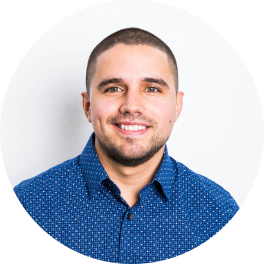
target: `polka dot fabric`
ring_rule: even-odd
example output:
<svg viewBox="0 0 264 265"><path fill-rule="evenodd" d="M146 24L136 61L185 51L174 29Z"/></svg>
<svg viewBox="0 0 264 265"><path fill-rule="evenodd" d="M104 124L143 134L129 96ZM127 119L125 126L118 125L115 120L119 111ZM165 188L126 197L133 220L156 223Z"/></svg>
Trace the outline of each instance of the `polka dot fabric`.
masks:
<svg viewBox="0 0 264 265"><path fill-rule="evenodd" d="M51 236L66 246L84 255L100 260L118 263L133 264L155 262L178 256L200 245L218 232L235 214L239 208L237 204L230 194L217 184L201 175L195 173L182 164L169 157L166 146L163 159L152 181L140 191L140 200L131 208L121 196L120 190L109 178L98 158L94 146L94 133L93 133L81 155L66 161L46 171L31 179L25 180L14 188L16 195L30 216Z"/></svg>

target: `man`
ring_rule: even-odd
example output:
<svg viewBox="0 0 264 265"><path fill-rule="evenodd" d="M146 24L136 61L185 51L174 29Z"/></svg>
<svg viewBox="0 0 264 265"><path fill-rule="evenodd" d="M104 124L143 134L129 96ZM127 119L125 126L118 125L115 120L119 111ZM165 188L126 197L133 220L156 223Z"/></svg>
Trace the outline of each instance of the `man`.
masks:
<svg viewBox="0 0 264 265"><path fill-rule="evenodd" d="M85 115L94 128L94 132L91 136L81 155L64 162L33 178L22 182L14 189L20 201L31 216L44 230L61 243L78 252L96 259L119 263L145 263L158 261L177 256L198 246L214 235L235 215L239 208L230 194L221 187L205 177L195 173L181 163L168 156L166 144L174 125L180 114L183 103L183 92L178 91L178 75L176 61L172 52L165 43L149 32L135 28L127 28L119 31L109 36L96 46L92 52L88 62L86 84L87 92L82 93L82 103Z"/></svg>

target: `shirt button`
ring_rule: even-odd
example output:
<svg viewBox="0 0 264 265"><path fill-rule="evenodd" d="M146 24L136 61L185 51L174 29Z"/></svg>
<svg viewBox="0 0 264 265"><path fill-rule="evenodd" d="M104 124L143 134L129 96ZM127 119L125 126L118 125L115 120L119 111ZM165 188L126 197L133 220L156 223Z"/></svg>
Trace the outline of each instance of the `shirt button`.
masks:
<svg viewBox="0 0 264 265"><path fill-rule="evenodd" d="M130 220L132 220L132 214L130 213L127 214L127 219Z"/></svg>

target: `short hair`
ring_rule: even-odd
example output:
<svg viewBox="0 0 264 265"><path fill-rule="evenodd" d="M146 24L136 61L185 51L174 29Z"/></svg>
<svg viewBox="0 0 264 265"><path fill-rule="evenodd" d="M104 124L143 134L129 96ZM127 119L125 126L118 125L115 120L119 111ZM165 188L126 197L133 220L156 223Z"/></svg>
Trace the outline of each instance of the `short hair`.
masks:
<svg viewBox="0 0 264 265"><path fill-rule="evenodd" d="M169 62L170 62L174 77L175 83L176 95L178 91L178 72L177 63L173 53L167 45L163 41L153 34L145 30L137 28L125 28L113 33L101 41L93 50L90 55L88 62L86 73L86 89L88 94L90 94L90 87L91 81L96 71L96 65L97 57L105 51L113 47L118 44L135 45L148 45L152 47L156 48L162 51L167 54Z"/></svg>

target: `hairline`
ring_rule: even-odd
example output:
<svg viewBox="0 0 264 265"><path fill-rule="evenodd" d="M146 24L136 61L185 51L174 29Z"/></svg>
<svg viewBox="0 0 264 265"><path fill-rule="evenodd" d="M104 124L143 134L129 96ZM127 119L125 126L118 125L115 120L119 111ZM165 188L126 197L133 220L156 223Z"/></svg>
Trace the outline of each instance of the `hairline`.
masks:
<svg viewBox="0 0 264 265"><path fill-rule="evenodd" d="M130 28L125 28L117 31L111 34L105 38L99 43L96 46L92 51L89 57L87 66L86 71L86 88L88 95L90 94L91 82L96 72L98 57L104 52L112 48L118 44L131 45L146 45L157 49L163 52L167 55L168 64L174 79L176 95L177 95L178 91L179 84L178 79L179 79L178 74L178 68L176 59L173 53L168 45L154 34L148 31L138 28L132 27Z"/></svg>

